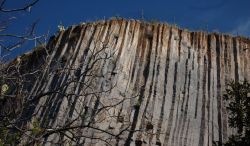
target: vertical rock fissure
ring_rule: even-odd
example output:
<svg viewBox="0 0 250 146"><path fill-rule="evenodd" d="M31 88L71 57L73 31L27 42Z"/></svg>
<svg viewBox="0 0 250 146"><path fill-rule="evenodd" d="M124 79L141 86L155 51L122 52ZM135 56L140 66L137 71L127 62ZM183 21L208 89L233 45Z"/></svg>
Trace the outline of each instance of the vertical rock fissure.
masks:
<svg viewBox="0 0 250 146"><path fill-rule="evenodd" d="M178 45L178 56L180 62L181 51L181 47L182 37L182 30L181 29L179 30L178 31L179 40Z"/></svg>
<svg viewBox="0 0 250 146"><path fill-rule="evenodd" d="M235 74L234 76L235 78L236 83L239 79L238 68L237 50L237 42L236 38L233 38L233 52L234 62L235 72L234 70Z"/></svg>
<svg viewBox="0 0 250 146"><path fill-rule="evenodd" d="M184 145L182 146L189 146L187 145L188 139L189 135L190 137L189 133L190 135L189 130L190 120L189 118L187 125L187 129L185 135L184 141ZM179 145L181 146L181 144ZM184 133L183 132L183 134L184 134Z"/></svg>
<svg viewBox="0 0 250 146"><path fill-rule="evenodd" d="M131 140L133 136L137 123L140 109L142 103L145 95L144 94L146 86L148 80L149 72L150 61L152 48L152 41L151 39L150 44L147 53L146 58L146 62L144 67L143 74L144 82L140 90L138 102L138 103L139 104L134 106L135 110L133 117L133 118L130 131L128 135L128 138L126 139L125 146L129 146L131 142ZM148 49L145 48L145 43L144 41L146 41L145 37L145 33L143 33L143 40L142 48L139 49L146 49L144 50L142 50L142 54L141 57L142 57L140 65L142 64L144 56L144 52ZM143 28L146 29L146 28L147 27Z"/></svg>
<svg viewBox="0 0 250 146"><path fill-rule="evenodd" d="M48 82L49 79L52 78L52 80L56 81L57 88L61 83L63 81L63 77L61 77L66 75L64 74L61 76L60 77L58 81L53 79L57 77L54 76L50 77L48 77L48 72L49 70L52 71L52 69L57 67L55 63L58 63L58 60L60 63L63 53L66 53L63 51L55 51L55 56L54 56L50 59L55 61L53 63L52 60L50 64L49 65L49 69L47 70L45 70L40 82L40 85L41 86L37 87L37 91L35 93L36 95L43 94L42 92L46 93L50 91L46 91L46 88L49 89L48 87L52 85L50 84L53 82ZM52 110L50 109L54 109L56 108L52 107L53 103L58 101L58 98L54 98L58 94L53 93L46 97L43 97L47 106L41 109L41 115L39 115L38 119L42 121L46 119L47 121L47 117L51 112ZM65 46L66 51L69 47L70 48L67 44L68 41L70 37L73 27L72 27L65 32L64 33L61 40L59 40L60 42L58 48L64 48ZM35 110L35 108L33 109L28 109L33 113L31 113L28 115L32 115ZM32 98L35 99L36 97L36 96ZM57 57L56 60L54 57ZM44 91L45 88L45 92ZM31 108L30 106L29 108ZM42 123L41 125L43 125Z"/></svg>
<svg viewBox="0 0 250 146"><path fill-rule="evenodd" d="M200 84L200 57L201 59L200 52L200 46L198 42L198 47L195 45L197 45L197 40L196 42L197 37L197 33L194 38L195 42L196 43L193 43L196 49L196 46L197 48L197 61L198 65L197 72L197 88L196 88L197 90L196 95L195 108L195 112L194 116L196 120L197 117L197 113L198 105L199 96Z"/></svg>
<svg viewBox="0 0 250 146"><path fill-rule="evenodd" d="M178 94L179 99L176 101L178 102L177 105L176 119L176 124L175 124L172 136L172 145L178 145L179 133L181 129L184 116L185 116L183 110L184 112L184 105L185 101L188 102L188 100L186 100L186 88L188 73L188 61L190 57L190 51L188 48L188 58L186 58L185 67L185 74L184 85L183 89L179 95ZM178 45L179 57L179 61L177 62L181 63L181 48L182 34L182 30L179 30L179 37L180 37ZM180 114L181 115L178 115L179 111L181 111ZM176 144L175 143L175 139L177 139ZM181 101L182 99L182 103L180 103ZM178 107L181 106L180 108Z"/></svg>
<svg viewBox="0 0 250 146"><path fill-rule="evenodd" d="M188 114L187 116L188 110L189 99L190 93L190 88L191 80L190 82L191 78L191 72L189 69L188 78L188 88L187 95L187 99L184 112L184 116L181 128L181 133L180 131L181 136L179 138L180 144L178 145L182 146L183 137L184 139L187 139L187 135L185 135L185 138L184 135L184 130L186 123L188 116L187 118ZM189 120L187 126L187 130L188 132L189 124Z"/></svg>
<svg viewBox="0 0 250 146"><path fill-rule="evenodd" d="M155 81L154 85L155 84L153 92L153 97L152 102L153 100L152 107L153 110L152 113L156 112L154 111L155 109L155 104L157 91L157 87L159 78L160 70L161 58L160 60L161 56L162 55L159 55L158 58L158 62L156 68L156 77ZM160 42L159 46L160 44L159 50L160 48L159 53L160 54L162 53L163 39L164 38L163 35L165 31L166 33L166 29L165 25L162 26L161 35ZM151 144L153 137L153 136L152 134L149 138L149 143ZM153 114L150 118L151 122L153 118ZM156 127L155 129L159 130L157 129L159 127L155 126Z"/></svg>
<svg viewBox="0 0 250 146"><path fill-rule="evenodd" d="M217 103L218 119L218 127L219 139L219 143L222 144L222 124L221 109L222 104L221 97L221 84L220 77L221 79L220 70L221 67L220 62L220 40L218 35L216 35L216 58L217 74Z"/></svg>
<svg viewBox="0 0 250 146"><path fill-rule="evenodd" d="M202 87L202 100L201 115L200 131L199 138L199 146L200 146L204 145L205 131L206 130L205 128L206 124L205 126L206 122L205 114L206 108L205 110L206 106L205 108L206 104L205 105L206 101L206 80L207 74L206 76L207 72L207 59L205 55L204 58L204 63L203 72Z"/></svg>
<svg viewBox="0 0 250 146"><path fill-rule="evenodd" d="M155 74L155 69L156 61L158 54L158 40L156 43L155 50L156 48L155 52L156 51L155 53L153 65L153 71L151 81L150 80L149 94L148 94L146 103L145 108L143 111L141 122L140 129L143 129L143 126L146 127L145 125L145 121L146 117L148 119L146 116L147 109L148 110L149 110L148 108L149 102L152 96L153 85ZM157 29L156 41L157 40L159 39L160 32L159 34L160 28L159 26L154 26L153 31L154 34L154 29ZM153 37L151 41L149 39L150 43L150 47L152 50L152 42L150 42L154 40ZM152 130L150 129L144 129L148 131L148 130Z"/></svg>
<svg viewBox="0 0 250 146"><path fill-rule="evenodd" d="M139 31L140 29L139 33L139 37L138 42L136 49L135 57L132 67L133 65L131 77L131 81L135 80L134 79L136 68L137 62L139 62L139 59L137 58L140 58L139 54L141 50L140 51L140 46L143 40L144 29L143 29L142 25L137 24L139 25ZM140 69L140 66L139 67Z"/></svg>
<svg viewBox="0 0 250 146"><path fill-rule="evenodd" d="M167 88L166 90L167 86L167 81L168 73L170 58L171 43L172 35L172 29L171 27L169 31L168 46L167 51L166 64L164 78L165 78L164 81L164 93L162 102L161 107L160 115L158 123L157 133L156 138L157 138L157 142L161 143L160 142L160 139L159 139L161 131L162 121L163 121L164 113L166 96Z"/></svg>
<svg viewBox="0 0 250 146"><path fill-rule="evenodd" d="M169 115L167 128L164 140L164 144L167 145L168 145L170 134L173 123L173 118L175 117L173 117L176 97L176 88L177 74L178 66L178 62L175 62L174 75L173 90L173 92L171 104L170 111Z"/></svg>
<svg viewBox="0 0 250 146"><path fill-rule="evenodd" d="M207 115L207 124L208 136L207 134L208 138L208 144L209 146L210 133L209 129L210 131L210 102L211 96L210 92L211 86L210 88L211 84L211 67L212 69L211 62L211 36L210 34L207 38L207 51L208 61L207 78L208 78L207 81L207 91L208 95L207 106L206 104L208 114Z"/></svg>

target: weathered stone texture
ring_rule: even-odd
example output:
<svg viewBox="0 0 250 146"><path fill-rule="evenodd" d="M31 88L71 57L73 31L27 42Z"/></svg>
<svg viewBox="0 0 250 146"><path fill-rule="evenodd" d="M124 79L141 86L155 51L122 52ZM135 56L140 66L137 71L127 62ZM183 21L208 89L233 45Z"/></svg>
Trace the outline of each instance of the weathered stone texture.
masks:
<svg viewBox="0 0 250 146"><path fill-rule="evenodd" d="M126 101L115 109L111 109L110 113L123 115L125 119L131 122L130 132L125 132L123 135L124 140L118 141L119 145L129 144L133 145L140 143L147 145L188 146L212 146L212 141L225 141L232 131L228 126L227 119L227 112L225 108L225 104L222 98L226 84L231 80L241 80L246 79L250 81L250 45L250 41L244 38L214 33L208 34L204 32L191 32L161 23L148 23L132 20L108 20L74 26L65 31L60 32L48 45L51 51L51 58L46 62L49 64L55 60L59 60L65 57L65 66L78 66L85 56L86 50L93 48L97 40L107 41L111 50L116 50L114 59L115 65L103 62L104 70L114 70L118 73L111 76L112 82L118 85L107 95L103 95L103 103L112 102L111 98L114 97L121 99L139 94L137 98ZM46 104L49 98L53 102L45 109L37 109L42 122L44 113L51 114L52 119L46 119L53 128L66 122L68 118L73 118L76 111L81 109L81 104L89 104L90 107L94 105L94 100L72 97L74 107L69 107L67 98L62 98L58 95L45 97L39 101L40 105ZM66 74L59 78L52 74L48 81L38 80L33 85L32 94L36 94L37 92L49 90L55 80L58 85L68 78ZM118 133L124 127L123 120L118 120L110 118L103 121L99 126L105 129L113 127L112 131ZM105 78L97 82L97 84L104 87ZM47 140L60 140L52 135ZM137 101L140 101L139 108L133 108ZM73 89L77 93L81 88L77 86ZM144 131L138 132L133 132L140 129L144 129ZM48 70L45 70L43 75L48 74ZM102 141L96 144L102 145ZM92 131L82 131L87 133Z"/></svg>

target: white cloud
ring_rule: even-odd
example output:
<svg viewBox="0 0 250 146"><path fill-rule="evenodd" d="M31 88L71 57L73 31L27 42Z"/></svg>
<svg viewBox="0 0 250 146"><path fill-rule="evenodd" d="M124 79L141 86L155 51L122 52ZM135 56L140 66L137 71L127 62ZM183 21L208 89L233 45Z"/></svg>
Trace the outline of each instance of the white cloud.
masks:
<svg viewBox="0 0 250 146"><path fill-rule="evenodd" d="M245 36L250 37L250 19L248 19L248 20L243 23L242 23L230 32L233 34L236 35L241 35Z"/></svg>

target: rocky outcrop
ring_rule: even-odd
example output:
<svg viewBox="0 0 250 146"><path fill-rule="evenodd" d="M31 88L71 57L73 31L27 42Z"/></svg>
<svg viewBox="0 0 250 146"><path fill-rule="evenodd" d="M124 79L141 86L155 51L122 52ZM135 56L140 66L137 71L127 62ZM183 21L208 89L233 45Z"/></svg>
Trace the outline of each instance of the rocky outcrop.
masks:
<svg viewBox="0 0 250 146"><path fill-rule="evenodd" d="M114 102L113 98L121 99L134 97L117 106L108 112L112 115L121 115L122 118L115 119L109 118L105 119L100 123L95 125L116 133L121 132L126 125L126 121L130 123L129 129L122 134L123 139L114 141L113 144L124 145L157 145L180 146L212 146L212 141L225 141L232 132L227 123L227 113L222 96L227 83L231 80L241 81L245 79L250 80L250 64L247 63L250 61L250 40L240 37L234 37L227 35L215 33L197 32L192 32L162 23L149 23L133 20L109 20L69 27L66 31L61 31L54 39L53 37L47 46L51 57L44 62L47 64L53 64L53 60L64 60L63 67L70 67L74 66L83 70L81 64L84 63L88 51L94 48L97 41L105 42L111 51L114 50L114 57L107 62L101 62L99 66L103 66L102 71L109 70L113 72L109 77L95 81L99 88L105 88L107 80L116 84L110 92L103 94L101 100L103 104ZM74 117L75 112L83 108L81 102L88 104L88 107L94 107L97 99L93 98L89 99L85 97L78 98L74 96L70 98L60 96L60 94L52 94L40 99L29 112L32 113L36 112L42 124L46 123L52 127L56 127L64 123L69 119ZM66 81L70 72L58 76L51 74L46 81L42 78L51 71L45 68L42 77L36 80L30 89L32 95L48 90ZM65 138L54 135L47 137L47 140L57 141ZM102 141L95 140L91 141L86 140L85 145L91 144L102 145ZM82 92L80 86L72 86L73 91ZM81 131L93 135L99 134L89 130ZM43 108L37 108L39 105L47 105ZM47 119L45 115L50 115Z"/></svg>

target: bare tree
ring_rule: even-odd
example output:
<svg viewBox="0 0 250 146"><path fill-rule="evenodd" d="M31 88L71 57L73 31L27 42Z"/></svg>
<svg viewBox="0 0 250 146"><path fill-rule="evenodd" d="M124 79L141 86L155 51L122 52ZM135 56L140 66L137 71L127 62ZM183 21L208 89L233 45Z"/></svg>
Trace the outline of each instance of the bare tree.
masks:
<svg viewBox="0 0 250 146"><path fill-rule="evenodd" d="M77 50L81 45L80 41L84 25L86 24L71 27L65 30L60 27L57 35L51 37L49 42L45 45L41 40L41 38L34 35L36 23L31 26L30 30L26 35L12 34L6 33L7 29L7 23L1 26L0 37L1 38L0 47L6 51L11 52L16 49L21 47L26 41L36 41L40 44L33 50L18 57L14 60L8 63L1 62L0 67L0 88L0 145L34 145L38 144L65 145L86 145L98 143L109 145L118 144L120 140L126 141L126 134L134 132L149 132L144 129L131 131L132 124L130 118L134 108L138 108L140 103L137 93L119 93L121 96L111 96L112 92L116 92L116 80L114 80L121 71L116 65L118 51L115 49L114 45L117 40L117 35L110 31L105 36L99 35L93 36L92 41L83 48ZM4 8L5 0L0 3L0 13L9 13L19 11L27 11L39 1L37 0L31 1L30 3L20 8L10 9ZM13 38L15 41L8 45L3 41ZM126 115L121 112L123 106L128 108ZM135 105L131 107L131 101L137 101ZM4 60L6 53L1 56L1 60ZM118 129L114 123L120 123ZM76 57L80 53L81 58ZM65 53L65 50L72 53ZM83 52L74 52L80 50ZM59 41L64 38L64 41Z"/></svg>
<svg viewBox="0 0 250 146"><path fill-rule="evenodd" d="M5 7L6 3L10 2L8 1L10 0L1 0L0 3L0 11L2 18L1 16L0 25L0 58L2 62L10 53L19 48L21 48L24 43L28 41L33 41L37 39L42 38L42 36L35 36L35 31L37 24L37 22L32 23L28 30L23 34L15 33L12 32L10 27L9 26L13 24L15 25L15 21L17 17L17 12L25 13L30 12L31 12L32 7L38 3L39 1L40 0L35 0L27 2L27 3L22 6L18 8L9 8Z"/></svg>
<svg viewBox="0 0 250 146"><path fill-rule="evenodd" d="M57 36L51 38L48 44L39 46L31 52L23 55L17 58L9 64L2 67L2 87L7 87L1 95L1 99L0 103L3 107L0 111L0 127L3 131L0 138L3 144L22 145L32 145L45 143L58 144L71 144L82 145L92 143L101 142L111 146L117 141L122 139L122 135L129 130L131 126L130 119L126 119L117 109L130 99L135 99L137 95L114 97L109 97L112 89L116 87L116 82L112 79L120 72L116 65L116 60L117 50L112 47L116 38L112 32L108 33L104 39L98 36L85 48L81 60L75 64L73 60L80 59L73 55L70 56L66 53L62 55L57 50L59 47L64 48L66 44L58 44L58 40L64 35L68 35L70 45L74 48L78 48L80 44L78 42L79 36L74 36L74 30L77 30L84 25L70 28L66 30L69 34L62 29ZM116 128L111 125L112 121L118 121L124 125L118 131L114 130ZM77 49L72 49L72 51L76 51Z"/></svg>

